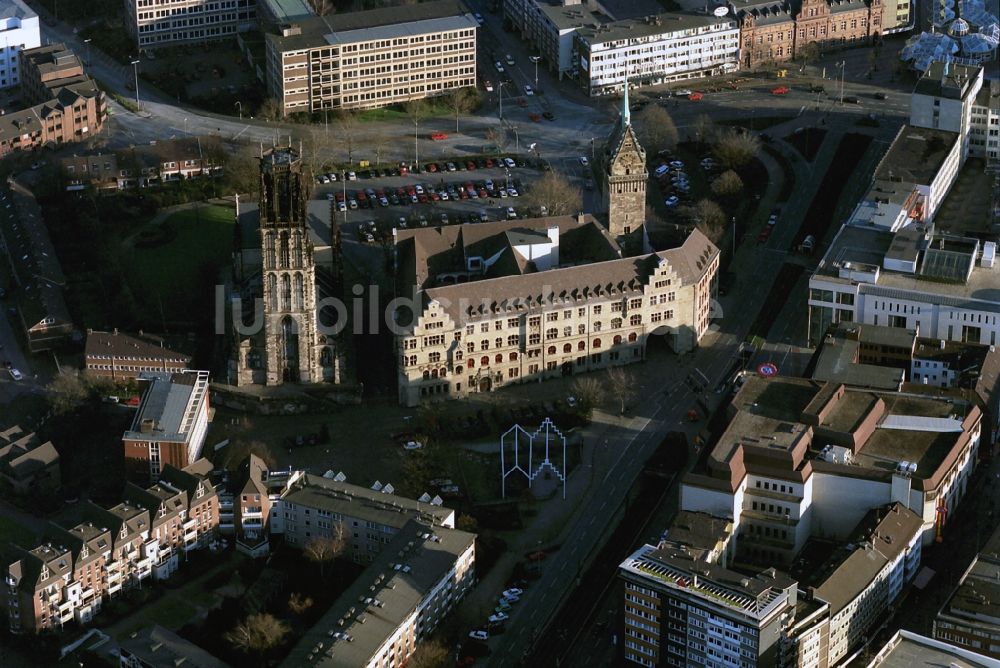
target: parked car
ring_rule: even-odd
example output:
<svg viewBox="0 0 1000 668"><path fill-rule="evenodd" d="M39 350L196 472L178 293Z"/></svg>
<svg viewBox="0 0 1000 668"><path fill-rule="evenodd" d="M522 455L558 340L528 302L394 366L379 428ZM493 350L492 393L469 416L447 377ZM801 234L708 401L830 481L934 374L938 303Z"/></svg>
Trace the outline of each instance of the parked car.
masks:
<svg viewBox="0 0 1000 668"><path fill-rule="evenodd" d="M509 619L509 616L505 613L502 612L498 613L491 614L488 620L491 623L500 623L505 621Z"/></svg>
<svg viewBox="0 0 1000 668"><path fill-rule="evenodd" d="M406 441L403 445L404 450L410 451L422 449L423 445L419 441L412 440Z"/></svg>
<svg viewBox="0 0 1000 668"><path fill-rule="evenodd" d="M771 89L771 95L785 95L789 93L791 89L787 86L782 85Z"/></svg>
<svg viewBox="0 0 1000 668"><path fill-rule="evenodd" d="M514 168L517 166L513 159L512 159L508 157L507 158L503 158L503 161L507 168Z"/></svg>
<svg viewBox="0 0 1000 668"><path fill-rule="evenodd" d="M504 73L504 68L500 61L496 61L495 63L495 67L498 73Z"/></svg>
<svg viewBox="0 0 1000 668"><path fill-rule="evenodd" d="M469 636L471 639L485 642L489 639L489 633L485 630L474 630L469 633Z"/></svg>
<svg viewBox="0 0 1000 668"><path fill-rule="evenodd" d="M585 167L589 166L589 159L585 156L580 156L579 159L580 164Z"/></svg>
<svg viewBox="0 0 1000 668"><path fill-rule="evenodd" d="M860 99L856 96L847 96L843 98L844 103L856 104L860 104Z"/></svg>
<svg viewBox="0 0 1000 668"><path fill-rule="evenodd" d="M534 92L531 86L529 85L525 85L524 88L525 95L529 96L533 96Z"/></svg>
<svg viewBox="0 0 1000 668"><path fill-rule="evenodd" d="M552 121L556 120L554 114L550 111L545 111L542 115L546 120Z"/></svg>
<svg viewBox="0 0 1000 668"><path fill-rule="evenodd" d="M670 208L678 206L680 202L679 198L675 195L672 195L665 199L665 205Z"/></svg>
<svg viewBox="0 0 1000 668"><path fill-rule="evenodd" d="M508 219L516 219L517 217L516 211L515 211L513 207L508 207L506 211L506 215Z"/></svg>
<svg viewBox="0 0 1000 668"><path fill-rule="evenodd" d="M522 589L516 587L512 587L503 591L503 597L516 596L520 597L524 593Z"/></svg>
<svg viewBox="0 0 1000 668"><path fill-rule="evenodd" d="M435 132L430 135L430 139L437 141L444 140L448 139L448 134L441 132Z"/></svg>
<svg viewBox="0 0 1000 668"><path fill-rule="evenodd" d="M880 100L886 100L888 97L886 93L881 91L874 93L874 98Z"/></svg>
<svg viewBox="0 0 1000 668"><path fill-rule="evenodd" d="M8 368L8 372L14 381L20 381L23 379L23 375L18 369L14 368Z"/></svg>
<svg viewBox="0 0 1000 668"><path fill-rule="evenodd" d="M485 80L484 83L484 87L487 92L493 92L494 88L493 83L489 80Z"/></svg>

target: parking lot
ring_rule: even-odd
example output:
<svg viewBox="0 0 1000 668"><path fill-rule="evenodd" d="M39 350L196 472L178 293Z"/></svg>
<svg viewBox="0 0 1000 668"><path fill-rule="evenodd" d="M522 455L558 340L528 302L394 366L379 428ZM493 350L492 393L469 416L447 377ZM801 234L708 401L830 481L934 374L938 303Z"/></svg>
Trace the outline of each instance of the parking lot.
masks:
<svg viewBox="0 0 1000 668"><path fill-rule="evenodd" d="M538 206L528 204L524 196L545 163L514 156L494 158L469 158L452 162L426 163L420 173L412 173L406 165L391 167L330 172L317 176L315 198L332 200L346 238L351 238L351 230L358 240L368 243L391 241L393 228L462 224L543 215Z"/></svg>

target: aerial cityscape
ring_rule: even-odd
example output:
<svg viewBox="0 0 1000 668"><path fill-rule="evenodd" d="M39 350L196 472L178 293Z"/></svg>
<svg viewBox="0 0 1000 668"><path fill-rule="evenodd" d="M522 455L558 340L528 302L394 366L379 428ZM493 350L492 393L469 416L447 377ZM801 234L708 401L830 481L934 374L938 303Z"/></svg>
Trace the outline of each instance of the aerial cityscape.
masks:
<svg viewBox="0 0 1000 668"><path fill-rule="evenodd" d="M1000 668L1000 0L0 0L0 668L557 668Z"/></svg>

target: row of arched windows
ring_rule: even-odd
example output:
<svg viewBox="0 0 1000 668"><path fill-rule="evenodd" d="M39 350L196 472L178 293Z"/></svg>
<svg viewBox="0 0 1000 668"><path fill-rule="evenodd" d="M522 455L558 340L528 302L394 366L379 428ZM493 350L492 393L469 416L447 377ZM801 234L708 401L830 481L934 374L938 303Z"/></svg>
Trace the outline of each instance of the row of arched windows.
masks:
<svg viewBox="0 0 1000 668"><path fill-rule="evenodd" d="M294 278L287 274L283 274L280 278L275 274L270 274L268 280L269 308L272 312L281 311L301 311L304 307L304 285L302 273L295 273Z"/></svg>

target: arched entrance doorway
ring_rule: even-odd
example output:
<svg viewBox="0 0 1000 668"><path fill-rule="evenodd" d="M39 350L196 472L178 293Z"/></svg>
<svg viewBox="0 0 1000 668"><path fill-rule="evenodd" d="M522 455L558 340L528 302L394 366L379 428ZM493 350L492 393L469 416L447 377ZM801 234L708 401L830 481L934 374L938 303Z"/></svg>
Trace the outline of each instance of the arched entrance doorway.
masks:
<svg viewBox="0 0 1000 668"><path fill-rule="evenodd" d="M491 391L492 383L491 379L489 377L485 377L479 380L479 392L487 392Z"/></svg>

